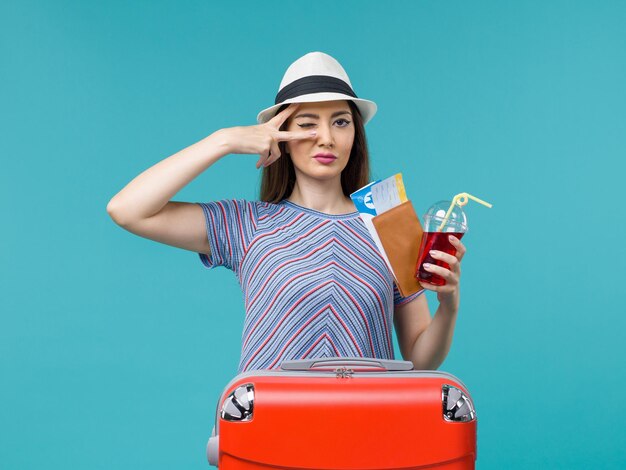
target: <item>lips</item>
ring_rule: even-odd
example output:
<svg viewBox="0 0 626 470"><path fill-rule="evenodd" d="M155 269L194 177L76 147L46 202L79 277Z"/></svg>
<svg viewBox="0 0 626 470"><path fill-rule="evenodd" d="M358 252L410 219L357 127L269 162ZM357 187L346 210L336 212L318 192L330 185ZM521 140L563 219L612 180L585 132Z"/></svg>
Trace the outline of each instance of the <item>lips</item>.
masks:
<svg viewBox="0 0 626 470"><path fill-rule="evenodd" d="M334 154L330 153L319 153L312 157L320 163L327 165L333 163L337 158Z"/></svg>

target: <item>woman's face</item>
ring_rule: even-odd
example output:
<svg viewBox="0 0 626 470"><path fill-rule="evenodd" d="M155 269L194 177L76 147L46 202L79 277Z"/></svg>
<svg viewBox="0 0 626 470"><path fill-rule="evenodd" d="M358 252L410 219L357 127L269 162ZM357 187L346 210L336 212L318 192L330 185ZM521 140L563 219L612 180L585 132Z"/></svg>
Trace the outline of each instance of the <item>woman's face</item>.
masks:
<svg viewBox="0 0 626 470"><path fill-rule="evenodd" d="M352 113L346 100L308 103L302 103L288 122L287 131L315 130L317 134L316 138L286 142L286 147L291 156L296 172L313 178L326 180L340 176L349 159L355 135Z"/></svg>

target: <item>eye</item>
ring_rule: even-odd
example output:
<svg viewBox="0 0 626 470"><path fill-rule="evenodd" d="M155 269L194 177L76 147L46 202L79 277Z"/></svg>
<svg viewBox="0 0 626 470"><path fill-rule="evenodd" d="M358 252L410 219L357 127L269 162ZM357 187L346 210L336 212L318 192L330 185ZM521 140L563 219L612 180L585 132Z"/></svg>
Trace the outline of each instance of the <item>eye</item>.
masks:
<svg viewBox="0 0 626 470"><path fill-rule="evenodd" d="M301 123L303 124L298 124L299 127L303 128L310 127L316 125L313 123Z"/></svg>
<svg viewBox="0 0 626 470"><path fill-rule="evenodd" d="M340 125L338 126L340 127L345 127L349 125L351 121L346 120L346 119L341 118L334 122Z"/></svg>

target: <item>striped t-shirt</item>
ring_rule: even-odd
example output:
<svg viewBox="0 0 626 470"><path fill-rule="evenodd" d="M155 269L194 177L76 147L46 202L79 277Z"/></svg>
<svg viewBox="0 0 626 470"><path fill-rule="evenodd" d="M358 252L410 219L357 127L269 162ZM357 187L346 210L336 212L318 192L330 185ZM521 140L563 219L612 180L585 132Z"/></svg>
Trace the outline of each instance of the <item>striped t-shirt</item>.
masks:
<svg viewBox="0 0 626 470"><path fill-rule="evenodd" d="M240 200L225 200L200 204L203 209L211 255L200 254L200 259L206 267L226 266L236 274L243 292L246 314L242 337L242 347L239 371L278 368L283 360L327 357L366 357L393 359L392 331L394 306L409 302L421 294L423 290L408 297L401 297L392 276L369 233L357 212L340 215L330 215L306 208L284 200L277 204Z"/></svg>

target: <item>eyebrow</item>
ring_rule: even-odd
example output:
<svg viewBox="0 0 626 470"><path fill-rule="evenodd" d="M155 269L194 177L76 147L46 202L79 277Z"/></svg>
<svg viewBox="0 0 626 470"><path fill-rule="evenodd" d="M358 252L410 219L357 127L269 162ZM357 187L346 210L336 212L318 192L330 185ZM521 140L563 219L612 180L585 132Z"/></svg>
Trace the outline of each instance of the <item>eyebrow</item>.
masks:
<svg viewBox="0 0 626 470"><path fill-rule="evenodd" d="M317 119L319 119L319 115L311 113L303 113L295 116L294 118L305 117ZM338 111L332 114L331 117L332 118L343 114L347 114L351 115L352 114L348 111L344 110L345 111Z"/></svg>

